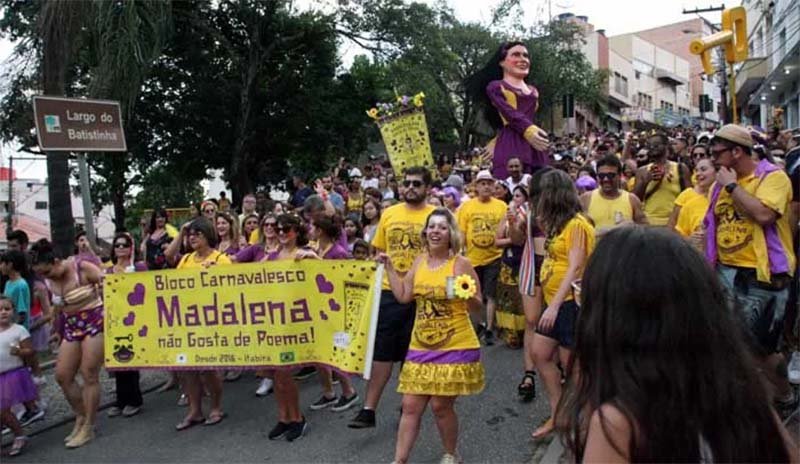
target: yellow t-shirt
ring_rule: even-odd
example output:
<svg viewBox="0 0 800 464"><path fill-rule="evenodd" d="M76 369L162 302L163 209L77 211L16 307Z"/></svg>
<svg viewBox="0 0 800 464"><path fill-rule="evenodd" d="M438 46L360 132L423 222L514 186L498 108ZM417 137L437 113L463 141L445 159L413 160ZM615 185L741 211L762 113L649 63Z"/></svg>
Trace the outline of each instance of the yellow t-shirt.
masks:
<svg viewBox="0 0 800 464"><path fill-rule="evenodd" d="M569 254L572 244L576 240L583 242L587 259L593 250L595 243L595 230L585 217L579 214L569 221L558 235L550 240L545 251L545 258L542 263L540 278L545 302L549 303L553 300L564 278L569 266ZM583 265L578 271L575 278L580 279L586 264L586 258ZM572 292L568 292L563 301L573 300Z"/></svg>
<svg viewBox="0 0 800 464"><path fill-rule="evenodd" d="M346 205L346 209L348 213L361 213L364 202L364 194L362 190L360 197L356 199L352 196L348 196Z"/></svg>
<svg viewBox="0 0 800 464"><path fill-rule="evenodd" d="M633 221L633 209L630 198L630 193L623 191L619 191L620 195L615 199L607 199L602 196L599 189L595 189L592 193L587 214L594 223L595 228L608 227L614 227L616 224L616 213L620 212L624 220Z"/></svg>
<svg viewBox="0 0 800 464"><path fill-rule="evenodd" d="M678 165L677 163L670 161L667 166L667 171L660 183L650 182L645 190L644 211L651 225L660 226L665 226L668 222L673 209L675 200L678 196L680 192L680 177ZM653 164L648 164L645 169L649 169Z"/></svg>
<svg viewBox="0 0 800 464"><path fill-rule="evenodd" d="M694 200L694 199L699 197L703 197L703 195L696 192L693 187L689 187L682 191L674 201L674 206L682 207L690 201Z"/></svg>
<svg viewBox="0 0 800 464"><path fill-rule="evenodd" d="M460 206L457 213L457 221L460 229L465 238L466 256L474 267L488 265L502 256L502 249L494 245L495 237L498 226L507 212L508 205L499 199L493 198L486 202L482 202L478 197L467 201Z"/></svg>
<svg viewBox="0 0 800 464"><path fill-rule="evenodd" d="M226 265L232 263L228 256L218 251L214 250L206 259L199 261L195 252L184 256L178 264L177 269L199 268L203 266L204 263L212 263L220 265Z"/></svg>
<svg viewBox="0 0 800 464"><path fill-rule="evenodd" d="M707 197L695 193L696 196L685 202L682 206L676 222L675 230L685 237L689 237L694 231L701 227L709 205L709 201Z"/></svg>
<svg viewBox="0 0 800 464"><path fill-rule="evenodd" d="M400 275L404 275L411 267L417 256L423 251L421 234L428 216L436 207L426 204L424 208L418 210L409 208L405 202L392 206L383 211L374 236L371 243L373 247L385 251L389 256L394 267ZM390 290L388 277L384 274L383 289Z"/></svg>
<svg viewBox="0 0 800 464"><path fill-rule="evenodd" d="M756 268L758 264L753 243L753 229L756 224L742 212L738 211L734 205L731 197L726 190L722 189L714 209L717 228L716 238L719 262L729 266ZM763 204L777 213L779 217L776 223L779 237L784 249L792 252L792 243L788 215L788 210L792 195L791 182L783 170L773 172L762 178L757 177L753 174L737 180L739 187L760 200ZM711 188L709 195L713 192Z"/></svg>

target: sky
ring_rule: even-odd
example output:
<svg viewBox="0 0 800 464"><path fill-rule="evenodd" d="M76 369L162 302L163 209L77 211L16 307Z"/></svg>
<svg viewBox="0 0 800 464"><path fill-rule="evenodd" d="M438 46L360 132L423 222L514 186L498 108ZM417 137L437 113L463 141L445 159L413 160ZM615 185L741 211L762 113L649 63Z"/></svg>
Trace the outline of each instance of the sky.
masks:
<svg viewBox="0 0 800 464"><path fill-rule="evenodd" d="M553 16L566 12L587 16L589 21L597 29L605 29L607 37L646 29L694 18L694 14L681 14L684 9L704 8L710 5L717 6L722 3L710 3L706 0L699 3L682 0L522 0L526 21L546 20L550 11ZM446 2L453 8L458 18L463 21L489 23L492 7L498 4L499 0L450 0ZM13 163L18 177L46 179L46 167L44 161L21 161ZM4 39L0 39L0 70L4 67L6 59L13 49L13 44ZM345 62L363 51L352 44L344 44L340 52ZM8 156L15 151L13 146L0 146L0 165L8 167ZM705 14L707 19L715 23L719 22L719 13ZM437 0L422 0L431 5Z"/></svg>

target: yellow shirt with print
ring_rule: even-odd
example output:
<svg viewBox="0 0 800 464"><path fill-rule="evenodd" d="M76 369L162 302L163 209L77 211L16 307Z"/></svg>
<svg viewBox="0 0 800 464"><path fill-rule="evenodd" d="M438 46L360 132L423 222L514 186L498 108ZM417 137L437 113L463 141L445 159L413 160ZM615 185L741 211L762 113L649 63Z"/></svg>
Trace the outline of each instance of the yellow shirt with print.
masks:
<svg viewBox="0 0 800 464"><path fill-rule="evenodd" d="M549 240L545 252L545 257L542 263L540 278L545 302L549 304L554 298L565 276L569 266L569 254L573 240L578 240L584 244L586 259L591 254L595 245L595 229L583 215L579 214L568 222L557 236ZM580 279L586 264L585 259L583 266L579 269L574 279ZM572 292L568 292L563 301L573 300Z"/></svg>
<svg viewBox="0 0 800 464"><path fill-rule="evenodd" d="M483 202L478 198L473 198L462 204L457 212L457 221L460 229L465 238L466 256L474 267L488 265L502 256L502 250L494 244L496 232L499 224L507 212L508 207L506 203L496 198L490 198L488 202Z"/></svg>
<svg viewBox="0 0 800 464"><path fill-rule="evenodd" d="M405 202L391 206L382 212L376 231L371 243L375 248L385 251L390 258L394 267L401 276L409 271L415 259L423 250L421 234L428 216L436 208L430 204L421 209L411 209ZM384 273L383 290L390 290L388 278Z"/></svg>
<svg viewBox="0 0 800 464"><path fill-rule="evenodd" d="M729 193L725 189L721 189L719 197L714 209L717 228L716 237L719 262L729 266L749 268L757 268L758 264L753 243L753 228L758 225L735 206ZM754 174L738 179L737 184L748 193L760 200L762 204L775 211L779 217L776 222L779 238L785 250L792 251L792 243L788 215L788 210L792 193L790 180L783 170L771 172L761 179Z"/></svg>
<svg viewBox="0 0 800 464"><path fill-rule="evenodd" d="M210 264L227 265L232 263L229 257L223 253L215 250L203 260L198 260L196 252L184 256L178 264L177 269L201 268L205 263Z"/></svg>
<svg viewBox="0 0 800 464"><path fill-rule="evenodd" d="M683 236L688 237L695 231L702 226L709 204L709 198L695 193L697 195L682 204L681 209L676 222L675 230Z"/></svg>

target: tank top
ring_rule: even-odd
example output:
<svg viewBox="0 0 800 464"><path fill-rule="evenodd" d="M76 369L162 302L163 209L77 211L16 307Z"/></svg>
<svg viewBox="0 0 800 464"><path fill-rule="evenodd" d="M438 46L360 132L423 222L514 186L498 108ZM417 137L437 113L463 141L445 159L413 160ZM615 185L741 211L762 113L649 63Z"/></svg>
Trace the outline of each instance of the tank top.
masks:
<svg viewBox="0 0 800 464"><path fill-rule="evenodd" d="M418 350L439 350L470 349L479 348L480 345L470 322L466 301L461 299L447 299L447 285L448 277L455 277L455 265L456 257L452 257L438 269L428 269L428 256L422 259L416 270L414 278L414 295L416 303L416 317L410 349Z"/></svg>
<svg viewBox="0 0 800 464"><path fill-rule="evenodd" d="M644 210L651 225L662 226L666 225L672 212L675 200L681 191L679 167L677 163L668 160L667 170L661 182L657 184L651 181L645 189ZM652 163L646 166L647 169L651 169Z"/></svg>
<svg viewBox="0 0 800 464"><path fill-rule="evenodd" d="M602 196L599 189L592 191L589 207L587 213L590 218L594 221L595 228L606 227L612 227L616 225L616 212L621 213L623 219L630 221L633 219L633 210L629 197L630 193L620 190L618 198L612 199L608 199Z"/></svg>

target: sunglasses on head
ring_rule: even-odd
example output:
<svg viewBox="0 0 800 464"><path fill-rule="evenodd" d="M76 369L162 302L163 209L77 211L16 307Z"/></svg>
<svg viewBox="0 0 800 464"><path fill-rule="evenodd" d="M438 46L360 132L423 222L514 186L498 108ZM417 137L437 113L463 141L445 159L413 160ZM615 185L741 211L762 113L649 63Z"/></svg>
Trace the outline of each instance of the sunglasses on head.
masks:
<svg viewBox="0 0 800 464"><path fill-rule="evenodd" d="M616 173L598 173L597 176L599 180L611 180L615 178L618 174Z"/></svg>
<svg viewBox="0 0 800 464"><path fill-rule="evenodd" d="M114 248L122 248L122 249L131 247L131 244L129 243L119 242L114 244Z"/></svg>
<svg viewBox="0 0 800 464"><path fill-rule="evenodd" d="M424 185L422 181L420 180L404 180L403 185L407 188L413 186L414 188L418 188Z"/></svg>

